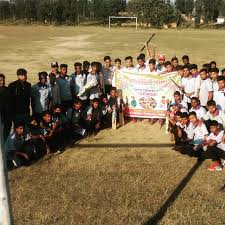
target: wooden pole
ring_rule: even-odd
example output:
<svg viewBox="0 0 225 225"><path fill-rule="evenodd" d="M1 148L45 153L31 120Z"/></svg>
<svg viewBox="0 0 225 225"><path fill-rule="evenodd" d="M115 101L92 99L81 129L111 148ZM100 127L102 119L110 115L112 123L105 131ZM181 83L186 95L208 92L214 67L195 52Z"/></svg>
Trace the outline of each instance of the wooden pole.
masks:
<svg viewBox="0 0 225 225"><path fill-rule="evenodd" d="M10 200L9 190L8 179L8 174L6 164L5 154L3 144L3 125L1 121L1 114L0 116L0 225L13 225L12 212Z"/></svg>

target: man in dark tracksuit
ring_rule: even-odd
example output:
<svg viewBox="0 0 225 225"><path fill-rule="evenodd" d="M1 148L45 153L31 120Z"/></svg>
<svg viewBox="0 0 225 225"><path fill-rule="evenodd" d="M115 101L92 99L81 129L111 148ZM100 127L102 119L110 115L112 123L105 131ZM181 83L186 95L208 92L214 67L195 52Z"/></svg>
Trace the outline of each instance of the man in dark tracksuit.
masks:
<svg viewBox="0 0 225 225"><path fill-rule="evenodd" d="M18 69L17 72L18 80L11 83L10 83L8 87L10 91L10 93L12 97L12 116L14 124L17 123L22 123L24 124L25 132L25 134L28 129L28 126L30 114L30 110L31 92L31 84L26 81L27 79L27 71L24 69Z"/></svg>

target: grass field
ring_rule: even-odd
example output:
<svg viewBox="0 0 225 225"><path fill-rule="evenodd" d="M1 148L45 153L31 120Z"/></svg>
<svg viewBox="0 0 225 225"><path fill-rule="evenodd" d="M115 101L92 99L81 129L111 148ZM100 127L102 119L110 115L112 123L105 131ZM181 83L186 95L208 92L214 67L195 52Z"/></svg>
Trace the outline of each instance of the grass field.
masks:
<svg viewBox="0 0 225 225"><path fill-rule="evenodd" d="M10 172L10 183L14 216L16 225L126 225L150 225L154 224L173 225L225 225L224 209L225 205L225 195L218 191L225 181L224 172L212 173L207 171L210 161L199 163L194 159L179 154L173 151L164 130L160 130L159 125L151 126L145 120L134 125L130 123L118 130L106 130L101 132L95 137L89 138L77 144L71 145L62 155L46 157L30 167L26 167ZM82 27L78 28L68 27L16 26L0 26L0 41L1 63L0 72L6 74L8 82L16 79L15 72L18 67L25 67L29 72L29 80L33 83L37 81L37 73L41 70L48 70L51 60L68 63L72 73L74 61L93 60L101 60L106 55L123 58L127 55L137 56L139 50L144 42L154 32L158 33L153 43L158 46L158 52L165 53L169 59L175 55L179 57L185 54L189 54L192 62L200 64L216 59L220 68L225 67L225 44L224 39L225 31L209 30L198 31L192 30L153 30L111 29L91 27Z"/></svg>

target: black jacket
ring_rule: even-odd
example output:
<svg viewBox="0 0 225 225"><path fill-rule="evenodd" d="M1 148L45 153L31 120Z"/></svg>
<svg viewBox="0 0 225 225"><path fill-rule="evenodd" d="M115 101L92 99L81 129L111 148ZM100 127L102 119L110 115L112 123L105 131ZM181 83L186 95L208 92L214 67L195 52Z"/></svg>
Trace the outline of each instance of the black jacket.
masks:
<svg viewBox="0 0 225 225"><path fill-rule="evenodd" d="M19 114L30 113L30 109L31 93L31 84L27 82L23 82L19 80L16 81L11 83L10 83L8 87L10 91L10 93L12 97L12 110L13 114Z"/></svg>

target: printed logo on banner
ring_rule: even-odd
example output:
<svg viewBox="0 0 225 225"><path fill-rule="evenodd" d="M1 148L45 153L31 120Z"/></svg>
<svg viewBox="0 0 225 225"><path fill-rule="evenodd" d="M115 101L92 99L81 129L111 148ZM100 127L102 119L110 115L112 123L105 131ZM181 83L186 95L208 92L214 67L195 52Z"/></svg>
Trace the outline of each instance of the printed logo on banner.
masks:
<svg viewBox="0 0 225 225"><path fill-rule="evenodd" d="M122 90L125 104L125 116L133 117L148 118L165 118L165 111L167 110L168 104L172 99L174 92L178 90L178 88L175 84L180 85L180 77L177 72L175 72L159 75L160 74L143 75L119 71L114 74L115 76L115 82L117 89Z"/></svg>

